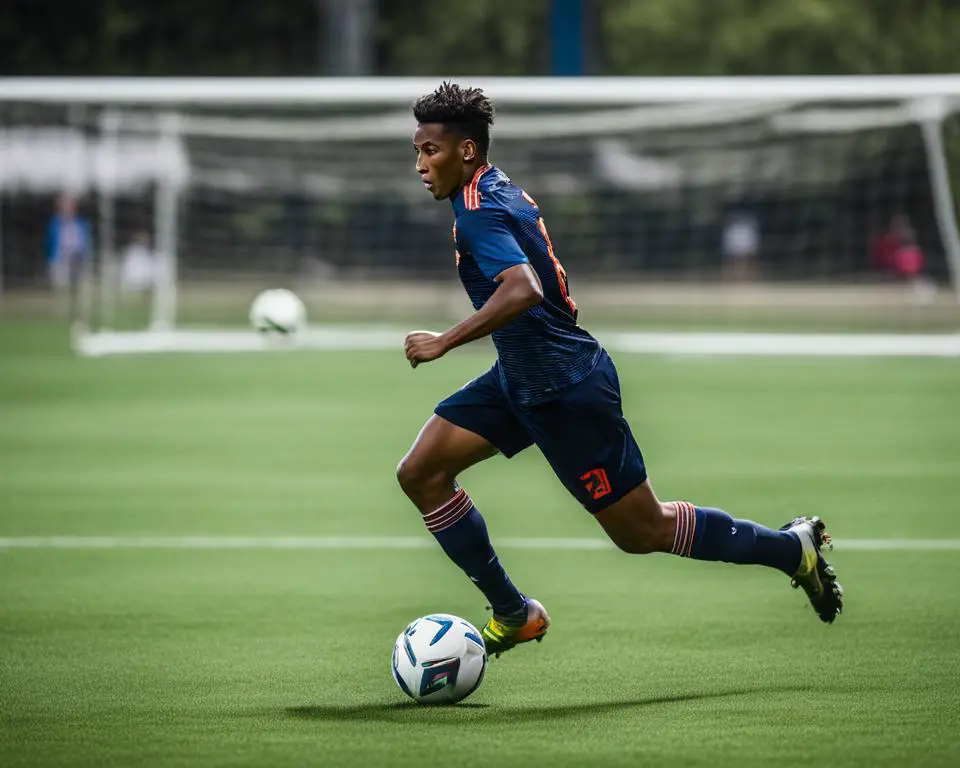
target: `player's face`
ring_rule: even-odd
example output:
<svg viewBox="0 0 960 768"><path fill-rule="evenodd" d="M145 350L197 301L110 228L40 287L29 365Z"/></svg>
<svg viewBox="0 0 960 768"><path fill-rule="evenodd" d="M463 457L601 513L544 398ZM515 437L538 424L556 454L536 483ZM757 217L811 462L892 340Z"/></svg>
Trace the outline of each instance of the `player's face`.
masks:
<svg viewBox="0 0 960 768"><path fill-rule="evenodd" d="M445 130L442 124L435 123L418 124L413 141L416 154L416 169L427 190L438 200L449 198L457 192L463 184L464 167L470 161L475 150L475 146L472 141L464 140L454 132Z"/></svg>

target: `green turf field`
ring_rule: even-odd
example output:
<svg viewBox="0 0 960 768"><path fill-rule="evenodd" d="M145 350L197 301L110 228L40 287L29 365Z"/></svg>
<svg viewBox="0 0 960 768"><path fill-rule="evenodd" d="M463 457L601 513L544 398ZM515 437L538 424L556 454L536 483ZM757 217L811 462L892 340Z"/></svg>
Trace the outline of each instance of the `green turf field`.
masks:
<svg viewBox="0 0 960 768"><path fill-rule="evenodd" d="M596 551L502 548L502 559L520 586L546 603L555 623L544 643L518 649L491 663L486 682L463 706L430 710L406 702L388 672L393 639L413 617L439 610L483 621L483 599L437 549L303 549L308 537L429 537L394 482L393 469L437 399L479 372L490 361L490 349L465 350L411 372L401 353L300 353L75 359L53 325L0 320L0 660L0 766L236 766L347 765L857 766L960 765L960 522L955 495L960 474L960 365L955 361L673 360L620 356L625 402L661 498L686 498L778 526L797 513L821 513L839 542L833 559L847 593L848 610L834 626L825 628L779 574L758 569ZM537 454L529 452L512 461L493 460L462 478L498 539L599 537L600 531L565 493ZM55 535L67 548L9 546ZM946 549L905 550L908 540L939 540ZM205 536L206 549L183 549L190 536ZM94 535L105 548L76 548ZM863 549L879 538L893 550Z"/></svg>

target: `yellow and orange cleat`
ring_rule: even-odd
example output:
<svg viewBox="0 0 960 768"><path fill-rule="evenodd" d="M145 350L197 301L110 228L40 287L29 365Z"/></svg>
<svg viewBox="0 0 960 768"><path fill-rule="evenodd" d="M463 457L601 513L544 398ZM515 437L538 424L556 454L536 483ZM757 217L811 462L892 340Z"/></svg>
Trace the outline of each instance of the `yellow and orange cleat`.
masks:
<svg viewBox="0 0 960 768"><path fill-rule="evenodd" d="M549 615L541 603L535 600L527 598L527 621L521 625L515 625L502 621L493 615L482 628L481 633L488 655L497 657L519 644L535 640L541 642L550 624Z"/></svg>

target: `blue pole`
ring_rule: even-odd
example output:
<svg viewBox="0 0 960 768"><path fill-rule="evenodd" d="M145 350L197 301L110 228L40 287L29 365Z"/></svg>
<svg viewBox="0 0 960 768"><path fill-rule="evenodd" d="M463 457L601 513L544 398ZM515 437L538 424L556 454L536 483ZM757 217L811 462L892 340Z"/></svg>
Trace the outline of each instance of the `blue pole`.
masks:
<svg viewBox="0 0 960 768"><path fill-rule="evenodd" d="M551 58L551 74L555 76L579 76L584 74L584 32L583 28L584 12L584 0L552 0L550 12Z"/></svg>

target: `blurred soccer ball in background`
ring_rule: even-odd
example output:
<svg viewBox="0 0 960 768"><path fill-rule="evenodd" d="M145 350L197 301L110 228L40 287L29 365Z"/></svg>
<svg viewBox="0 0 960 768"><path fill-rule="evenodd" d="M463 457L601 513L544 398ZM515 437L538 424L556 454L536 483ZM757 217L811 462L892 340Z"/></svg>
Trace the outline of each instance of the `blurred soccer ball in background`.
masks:
<svg viewBox="0 0 960 768"><path fill-rule="evenodd" d="M292 335L302 329L306 324L306 308L300 298L294 293L287 289L278 288L263 291L254 300L250 310L250 322L257 331L267 334Z"/></svg>

